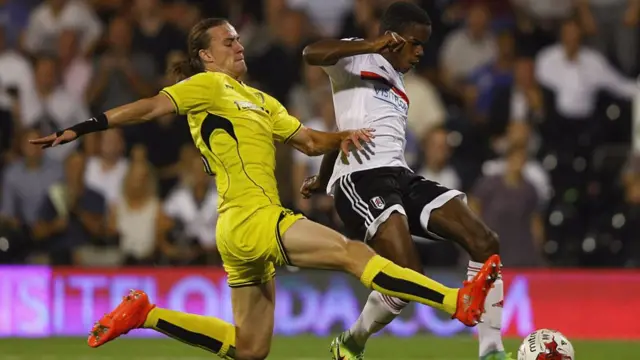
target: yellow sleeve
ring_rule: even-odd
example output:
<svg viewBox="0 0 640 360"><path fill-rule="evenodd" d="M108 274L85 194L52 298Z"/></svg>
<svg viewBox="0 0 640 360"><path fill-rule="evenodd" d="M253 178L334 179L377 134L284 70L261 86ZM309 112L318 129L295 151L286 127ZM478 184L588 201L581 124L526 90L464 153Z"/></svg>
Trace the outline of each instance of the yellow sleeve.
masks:
<svg viewBox="0 0 640 360"><path fill-rule="evenodd" d="M285 143L289 141L293 136L299 132L302 127L301 121L289 114L284 106L274 98L267 96L267 103L270 109L272 115L271 116L273 123L273 138L277 141Z"/></svg>
<svg viewBox="0 0 640 360"><path fill-rule="evenodd" d="M178 114L184 115L193 111L200 112L210 110L216 92L216 78L205 73L200 73L161 90L161 92L169 97L172 101Z"/></svg>

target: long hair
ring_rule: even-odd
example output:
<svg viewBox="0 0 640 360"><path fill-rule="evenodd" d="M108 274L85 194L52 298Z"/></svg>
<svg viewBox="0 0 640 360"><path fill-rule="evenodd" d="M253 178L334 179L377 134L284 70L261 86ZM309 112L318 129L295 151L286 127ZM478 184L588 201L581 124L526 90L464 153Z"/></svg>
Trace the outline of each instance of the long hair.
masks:
<svg viewBox="0 0 640 360"><path fill-rule="evenodd" d="M201 72L205 71L204 63L203 62L199 55L200 50L208 48L211 39L208 30L210 29L227 23L228 21L223 18L208 18L203 20L202 20L191 28L188 38L188 48L187 59L179 62L174 65L172 71L177 78L177 80L182 80Z"/></svg>

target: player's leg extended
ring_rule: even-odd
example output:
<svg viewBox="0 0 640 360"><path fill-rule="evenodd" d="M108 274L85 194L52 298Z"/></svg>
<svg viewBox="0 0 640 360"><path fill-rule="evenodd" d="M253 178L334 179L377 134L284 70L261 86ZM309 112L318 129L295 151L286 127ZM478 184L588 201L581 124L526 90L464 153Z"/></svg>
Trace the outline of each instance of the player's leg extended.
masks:
<svg viewBox="0 0 640 360"><path fill-rule="evenodd" d="M486 294L497 276L499 257L493 257L486 262L482 269L472 282L468 284L462 292L457 289L449 288L412 270L401 267L378 255L364 243L349 240L333 230L308 220L303 219L296 222L283 234L282 243L290 261L293 265L305 268L327 269L344 271L358 277L363 284L386 295L398 297L406 301L416 301L445 311L469 326L476 325L483 311Z"/></svg>
<svg viewBox="0 0 640 360"><path fill-rule="evenodd" d="M369 296L360 316L350 329L336 338L332 346L341 345L351 352L358 353L362 352L365 344L371 335L378 332L399 315L402 310L408 303L398 298L382 294L374 290ZM406 216L398 212L393 212L387 220L378 227L374 237L367 242L378 254L390 260L400 266L422 273L422 265L417 254L417 250L411 236Z"/></svg>
<svg viewBox="0 0 640 360"><path fill-rule="evenodd" d="M486 260L491 256L499 253L499 244L497 235L484 224L460 198L454 198L439 208L432 211L427 225L434 233L457 242L470 254L470 258L467 275L469 279L475 276ZM481 359L506 359L508 355L505 354L501 336L503 301L504 292L501 274L487 296L485 307L486 312L483 318L484 322L478 326L479 339L480 343L479 354Z"/></svg>
<svg viewBox="0 0 640 360"><path fill-rule="evenodd" d="M216 318L174 311L157 307L150 303L147 293L137 290L132 290L123 300L118 307L98 321L90 332L88 343L90 347L98 347L134 329L143 328L153 329L168 336L193 346L196 346L216 354L222 358L234 359L236 330L233 325Z"/></svg>
<svg viewBox="0 0 640 360"><path fill-rule="evenodd" d="M274 279L266 283L231 289L235 326L216 318L168 310L151 305L146 294L140 291L132 291L112 313L104 317L94 328L89 337L89 346L97 347L135 328L143 328L152 329L189 345L196 346L213 353L224 359L239 359L244 360L265 359L269 353L274 323L275 293Z"/></svg>

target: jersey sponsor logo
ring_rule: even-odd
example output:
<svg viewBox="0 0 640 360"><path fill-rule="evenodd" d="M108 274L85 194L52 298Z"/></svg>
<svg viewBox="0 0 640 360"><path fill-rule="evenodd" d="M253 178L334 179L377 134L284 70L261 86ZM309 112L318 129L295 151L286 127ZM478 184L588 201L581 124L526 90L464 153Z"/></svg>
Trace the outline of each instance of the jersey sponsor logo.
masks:
<svg viewBox="0 0 640 360"><path fill-rule="evenodd" d="M400 111L403 115L407 116L408 114L409 100L407 95L402 90L395 86L393 82L382 76L376 73L368 71L361 71L361 80L370 80L375 82L374 89L375 93L374 98L381 100L394 106L396 110Z"/></svg>
<svg viewBox="0 0 640 360"><path fill-rule="evenodd" d="M234 102L238 109L239 110L248 110L246 109L253 110L260 110L264 111L265 109L251 102L247 101L242 101L236 100Z"/></svg>
<svg viewBox="0 0 640 360"><path fill-rule="evenodd" d="M384 101L394 106L395 109L401 112L405 115L409 114L408 113L408 105L403 98L398 95L392 88L387 87L383 85L375 85L374 88L375 93L374 98Z"/></svg>
<svg viewBox="0 0 640 360"><path fill-rule="evenodd" d="M385 203L383 199L379 196L376 196L370 200L370 202L374 208L381 210L384 209L385 205Z"/></svg>

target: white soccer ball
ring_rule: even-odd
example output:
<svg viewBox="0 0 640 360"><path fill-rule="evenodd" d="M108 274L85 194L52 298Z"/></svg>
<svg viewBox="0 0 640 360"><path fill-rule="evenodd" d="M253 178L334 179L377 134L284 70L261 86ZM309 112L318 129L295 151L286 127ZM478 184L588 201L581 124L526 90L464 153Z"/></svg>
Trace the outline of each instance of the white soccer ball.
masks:
<svg viewBox="0 0 640 360"><path fill-rule="evenodd" d="M528 335L522 343L518 351L518 360L576 360L573 346L565 336L558 331L547 329L540 329Z"/></svg>

